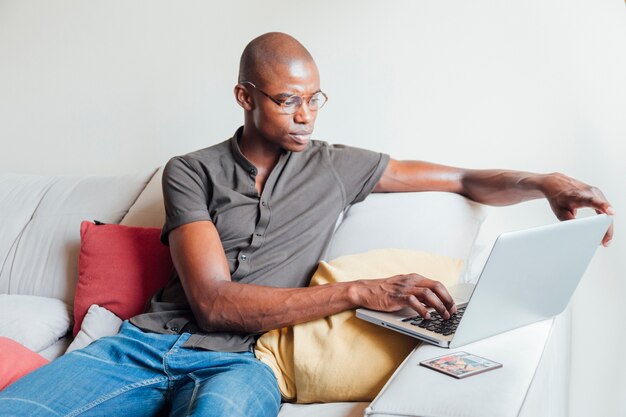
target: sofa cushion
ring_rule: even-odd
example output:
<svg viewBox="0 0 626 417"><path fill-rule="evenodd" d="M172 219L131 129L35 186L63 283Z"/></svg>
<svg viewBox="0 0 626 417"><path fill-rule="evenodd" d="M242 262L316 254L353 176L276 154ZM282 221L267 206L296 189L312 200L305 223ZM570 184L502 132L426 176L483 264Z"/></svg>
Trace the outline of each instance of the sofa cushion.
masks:
<svg viewBox="0 0 626 417"><path fill-rule="evenodd" d="M0 272L5 269L2 267L10 258L9 256L25 227L31 219L50 184L49 178L41 176L10 174L0 174L0 237ZM0 292L9 293L9 282L0 281Z"/></svg>
<svg viewBox="0 0 626 417"><path fill-rule="evenodd" d="M155 173L137 199L131 207L120 223L121 225L148 227L162 227L165 221L165 210L163 200L161 181L162 182L163 167L160 167Z"/></svg>
<svg viewBox="0 0 626 417"><path fill-rule="evenodd" d="M91 305L95 304L104 307L124 320L142 312L148 299L161 287L166 283L172 268L172 263L168 248L159 241L160 229L107 224L108 225L96 225L90 222L82 222L81 227L81 245L79 259L79 277L74 304L74 335L78 334L84 317Z"/></svg>
<svg viewBox="0 0 626 417"><path fill-rule="evenodd" d="M25 295L16 295L0 294L0 336L10 338L36 352L42 351L52 345L66 334L70 328L71 321L70 308L66 303L58 299Z"/></svg>
<svg viewBox="0 0 626 417"><path fill-rule="evenodd" d="M80 222L86 219L97 219L105 222L118 223L143 189L154 171L122 176L44 176L0 174L0 261L0 293L33 295L57 298L71 304L78 275L79 232Z"/></svg>
<svg viewBox="0 0 626 417"><path fill-rule="evenodd" d="M278 417L363 417L364 411L368 404L367 402L337 402L333 403L307 404L308 405L282 403Z"/></svg>
<svg viewBox="0 0 626 417"><path fill-rule="evenodd" d="M82 322L80 330L72 342L68 347L66 353L86 347L94 341L102 337L111 336L118 333L123 321L113 313L105 308L94 304L89 307L89 309Z"/></svg>
<svg viewBox="0 0 626 417"><path fill-rule="evenodd" d="M70 331L67 335L57 341L56 343L41 351L37 352L40 355L50 361L56 359L64 354L71 343L73 339L72 333Z"/></svg>
<svg viewBox="0 0 626 417"><path fill-rule="evenodd" d="M10 338L0 337L0 390L1 390L28 373L48 363L48 360Z"/></svg>
<svg viewBox="0 0 626 417"><path fill-rule="evenodd" d="M348 401L369 401L376 395L397 367L418 343L416 339L391 331L356 318L353 310L287 328L279 329L266 333L257 341L256 356L274 370L284 399L301 403ZM312 279L311 286L362 279L378 278L414 272L439 280L448 285L455 284L463 265L462 261L436 255L412 251L388 249L342 257L328 263L322 261Z"/></svg>

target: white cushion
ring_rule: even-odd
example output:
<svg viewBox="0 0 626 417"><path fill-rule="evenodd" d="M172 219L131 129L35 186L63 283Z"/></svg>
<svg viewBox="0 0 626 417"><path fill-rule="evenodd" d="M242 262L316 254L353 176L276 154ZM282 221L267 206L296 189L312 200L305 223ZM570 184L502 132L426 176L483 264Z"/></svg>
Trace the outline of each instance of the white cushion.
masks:
<svg viewBox="0 0 626 417"><path fill-rule="evenodd" d="M93 304L90 307L81 325L81 328L74 340L69 346L66 352L67 353L77 349L81 349L87 346L94 341L102 337L111 336L118 333L123 321L113 313L106 308Z"/></svg>
<svg viewBox="0 0 626 417"><path fill-rule="evenodd" d="M60 339L52 345L45 349L37 353L46 359L51 361L63 355L66 351L72 340L71 334L69 334L64 337Z"/></svg>
<svg viewBox="0 0 626 417"><path fill-rule="evenodd" d="M518 417L554 325L556 319L549 319L454 349L445 349L430 345L421 345L406 359L367 409L365 415L379 417L386 416L427 416L450 417L470 416L493 417ZM421 366L418 362L456 351L465 351L503 364L502 368L459 380Z"/></svg>
<svg viewBox="0 0 626 417"><path fill-rule="evenodd" d="M68 332L71 322L71 310L69 305L58 299L37 296L0 294L0 336L4 336L12 339L34 351L39 352L51 346Z"/></svg>
<svg viewBox="0 0 626 417"><path fill-rule="evenodd" d="M481 205L456 194L440 192L405 193L371 194L365 201L351 206L346 212L330 243L325 259L335 259L344 255L359 253L376 249L393 248L421 251L443 255L459 259L467 260L481 225L485 217L485 213Z"/></svg>

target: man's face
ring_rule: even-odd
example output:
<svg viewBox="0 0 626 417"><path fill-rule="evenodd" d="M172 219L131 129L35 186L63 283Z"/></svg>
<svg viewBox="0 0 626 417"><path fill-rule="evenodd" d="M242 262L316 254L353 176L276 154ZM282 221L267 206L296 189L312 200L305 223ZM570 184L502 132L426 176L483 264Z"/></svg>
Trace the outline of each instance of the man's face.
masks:
<svg viewBox="0 0 626 417"><path fill-rule="evenodd" d="M282 107L251 86L247 88L254 99L255 106L251 113L253 124L259 140L265 141L267 145L293 152L297 152L305 150L312 134L317 114L317 110L311 110L308 105L308 97L321 90L318 69L313 61L296 61L288 65L277 66L265 80L260 81L257 87L281 103L291 95L296 95L305 97L302 104L294 114L285 114Z"/></svg>

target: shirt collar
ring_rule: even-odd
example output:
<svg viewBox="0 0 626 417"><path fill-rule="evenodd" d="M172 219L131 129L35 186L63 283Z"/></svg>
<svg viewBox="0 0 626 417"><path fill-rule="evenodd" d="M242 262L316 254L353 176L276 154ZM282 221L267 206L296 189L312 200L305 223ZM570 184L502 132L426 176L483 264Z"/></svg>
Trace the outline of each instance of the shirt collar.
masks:
<svg viewBox="0 0 626 417"><path fill-rule="evenodd" d="M256 167L245 157L241 151L238 143L238 139L243 132L243 126L240 126L237 130L233 136L230 141L231 143L231 148L235 161L243 167L248 171L256 169Z"/></svg>
<svg viewBox="0 0 626 417"><path fill-rule="evenodd" d="M231 145L231 149L235 160L238 163L248 171L256 170L256 168L245 156L241 151L238 142L239 138L243 132L243 125L237 129L235 133L230 140ZM279 159L279 164L282 164L288 157L292 152L288 151L284 151L281 155ZM311 144L309 143L306 149L310 148Z"/></svg>

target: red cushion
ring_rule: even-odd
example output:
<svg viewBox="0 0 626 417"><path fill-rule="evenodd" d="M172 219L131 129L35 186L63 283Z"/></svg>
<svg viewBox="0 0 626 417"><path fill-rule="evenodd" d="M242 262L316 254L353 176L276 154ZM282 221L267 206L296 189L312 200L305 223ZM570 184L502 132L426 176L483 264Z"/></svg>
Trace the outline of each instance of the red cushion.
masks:
<svg viewBox="0 0 626 417"><path fill-rule="evenodd" d="M74 323L73 333L76 337L89 307L94 304L104 307L124 320L143 312L147 301L158 289L166 284L172 268L172 263L168 248L159 241L160 229L154 228L132 227L112 224L98 225L85 221L81 223L81 245L79 259L79 277L74 300Z"/></svg>
<svg viewBox="0 0 626 417"><path fill-rule="evenodd" d="M0 337L0 390L1 390L28 373L48 363L48 360L15 341L6 337Z"/></svg>

